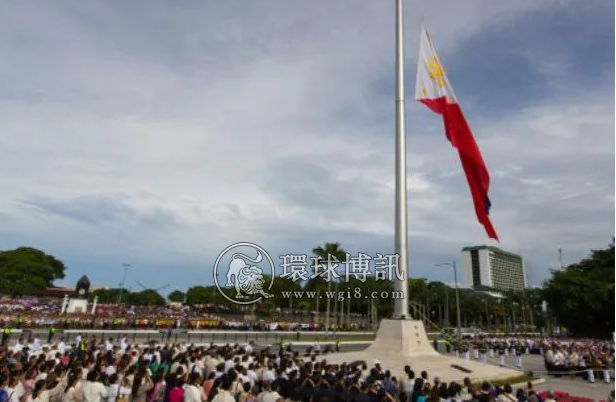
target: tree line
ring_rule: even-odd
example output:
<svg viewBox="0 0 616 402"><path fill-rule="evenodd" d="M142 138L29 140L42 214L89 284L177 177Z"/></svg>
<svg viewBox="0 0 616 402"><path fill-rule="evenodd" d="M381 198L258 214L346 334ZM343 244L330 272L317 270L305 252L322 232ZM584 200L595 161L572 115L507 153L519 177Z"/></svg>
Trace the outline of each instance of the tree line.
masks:
<svg viewBox="0 0 616 402"><path fill-rule="evenodd" d="M540 288L528 288L521 292L506 292L501 299L466 289L460 289L461 326L473 326L510 331L525 331L546 329L561 326L574 335L607 337L614 331L614 238L611 243L606 249L592 250L588 258L559 270L552 270L551 275ZM64 278L66 266L58 259L32 247L22 247L0 252L0 292L9 296L39 295L56 280ZM353 278L343 284L328 283L318 276L302 284L286 278L277 278L269 292L275 296L260 302L256 315L276 315L281 309L289 311L324 314L326 309L325 299L312 298L291 299L282 297L282 291L304 291L324 292L359 288L364 295L373 292L392 292L393 282L375 280L373 276L368 276L364 282ZM185 292L174 290L165 298L152 288L132 293L129 289L99 289L93 292L101 303L120 303L130 305L163 305L168 301L194 306L198 305L225 306L226 311L242 312L246 309L231 303L213 286L193 286ZM427 324L438 328L456 326L455 289L447 284L422 278L409 278L410 310L413 317L424 319ZM349 301L330 301L330 310L381 318L391 316L393 301L362 298ZM314 256L326 260L330 253L340 261L345 261L346 253L339 243L328 243L313 249Z"/></svg>

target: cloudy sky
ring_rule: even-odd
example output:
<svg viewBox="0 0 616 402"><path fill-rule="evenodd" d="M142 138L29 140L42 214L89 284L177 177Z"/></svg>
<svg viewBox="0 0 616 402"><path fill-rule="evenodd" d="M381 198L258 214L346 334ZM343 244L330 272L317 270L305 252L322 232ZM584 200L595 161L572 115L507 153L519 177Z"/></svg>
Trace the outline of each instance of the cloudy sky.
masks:
<svg viewBox="0 0 616 402"><path fill-rule="evenodd" d="M34 1L4 2L0 19L0 250L32 245L58 257L69 266L64 284L73 284L85 272L94 284L116 286L121 279L123 262L132 263L126 285L138 290L137 280L154 288L169 283L179 289L212 282L212 266L219 252L234 242L255 242L272 254L305 253L327 241L339 241L350 253L393 253L394 177L394 0L147 1L42 2ZM565 262L573 262L609 243L614 233L614 1L503 1L483 0L422 2L406 0L407 122L409 173L409 236L411 276L452 282L451 271L432 265L459 259L462 246L490 243L525 257L529 285L540 284L558 264L557 245L563 246ZM422 16L491 172L492 219L502 243L489 240L475 217L470 196L456 152L445 139L441 118L411 99Z"/></svg>

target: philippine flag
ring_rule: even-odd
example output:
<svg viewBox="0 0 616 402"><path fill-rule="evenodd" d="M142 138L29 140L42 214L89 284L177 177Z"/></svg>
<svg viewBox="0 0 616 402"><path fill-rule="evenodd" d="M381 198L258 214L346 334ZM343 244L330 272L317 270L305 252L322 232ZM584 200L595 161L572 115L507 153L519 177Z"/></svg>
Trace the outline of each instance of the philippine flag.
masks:
<svg viewBox="0 0 616 402"><path fill-rule="evenodd" d="M428 34L424 26L421 33L415 92L415 98L443 117L446 135L450 142L458 151L462 165L472 196L477 217L479 221L484 227L489 237L498 240L498 237L489 218L489 213L491 205L488 195L490 180L489 174L470 128L465 119L449 81L435 51Z"/></svg>

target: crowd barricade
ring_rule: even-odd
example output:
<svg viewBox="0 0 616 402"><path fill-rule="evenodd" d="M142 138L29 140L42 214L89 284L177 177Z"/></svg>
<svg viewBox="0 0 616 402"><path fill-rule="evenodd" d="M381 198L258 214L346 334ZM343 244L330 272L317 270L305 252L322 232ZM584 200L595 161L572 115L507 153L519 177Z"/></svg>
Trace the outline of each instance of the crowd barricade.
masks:
<svg viewBox="0 0 616 402"><path fill-rule="evenodd" d="M345 332L320 331L300 332L298 337L298 331L240 331L218 330L190 330L186 332L188 337L188 342L204 342L205 336L208 336L208 341L215 342L232 342L232 343L253 341L258 342L275 342L284 341L288 343L299 340L301 341L302 337L307 336L328 339L341 338L342 341L345 336L363 336L374 339L374 332L355 332L343 331Z"/></svg>
<svg viewBox="0 0 616 402"><path fill-rule="evenodd" d="M157 330L115 330L81 329L70 330L65 329L63 332L66 342L69 343L76 338L79 334L88 335L92 335L104 337L108 334L110 338L115 336L117 342L124 336L132 340L133 344L136 340L136 337L145 335L148 342L153 340L160 341L164 341L164 332Z"/></svg>

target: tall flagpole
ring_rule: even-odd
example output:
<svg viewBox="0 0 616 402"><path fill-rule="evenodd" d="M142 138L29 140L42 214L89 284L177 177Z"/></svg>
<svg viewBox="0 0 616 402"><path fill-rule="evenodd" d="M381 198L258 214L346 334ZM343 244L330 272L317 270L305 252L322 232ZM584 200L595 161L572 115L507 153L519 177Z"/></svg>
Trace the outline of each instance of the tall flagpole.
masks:
<svg viewBox="0 0 616 402"><path fill-rule="evenodd" d="M402 0L396 0L396 6L396 188L395 225L395 250L399 257L399 270L404 280L395 279L394 290L403 293L402 299L395 299L393 318L404 319L409 318L408 307L408 281L407 206L406 163L404 86L404 35Z"/></svg>

